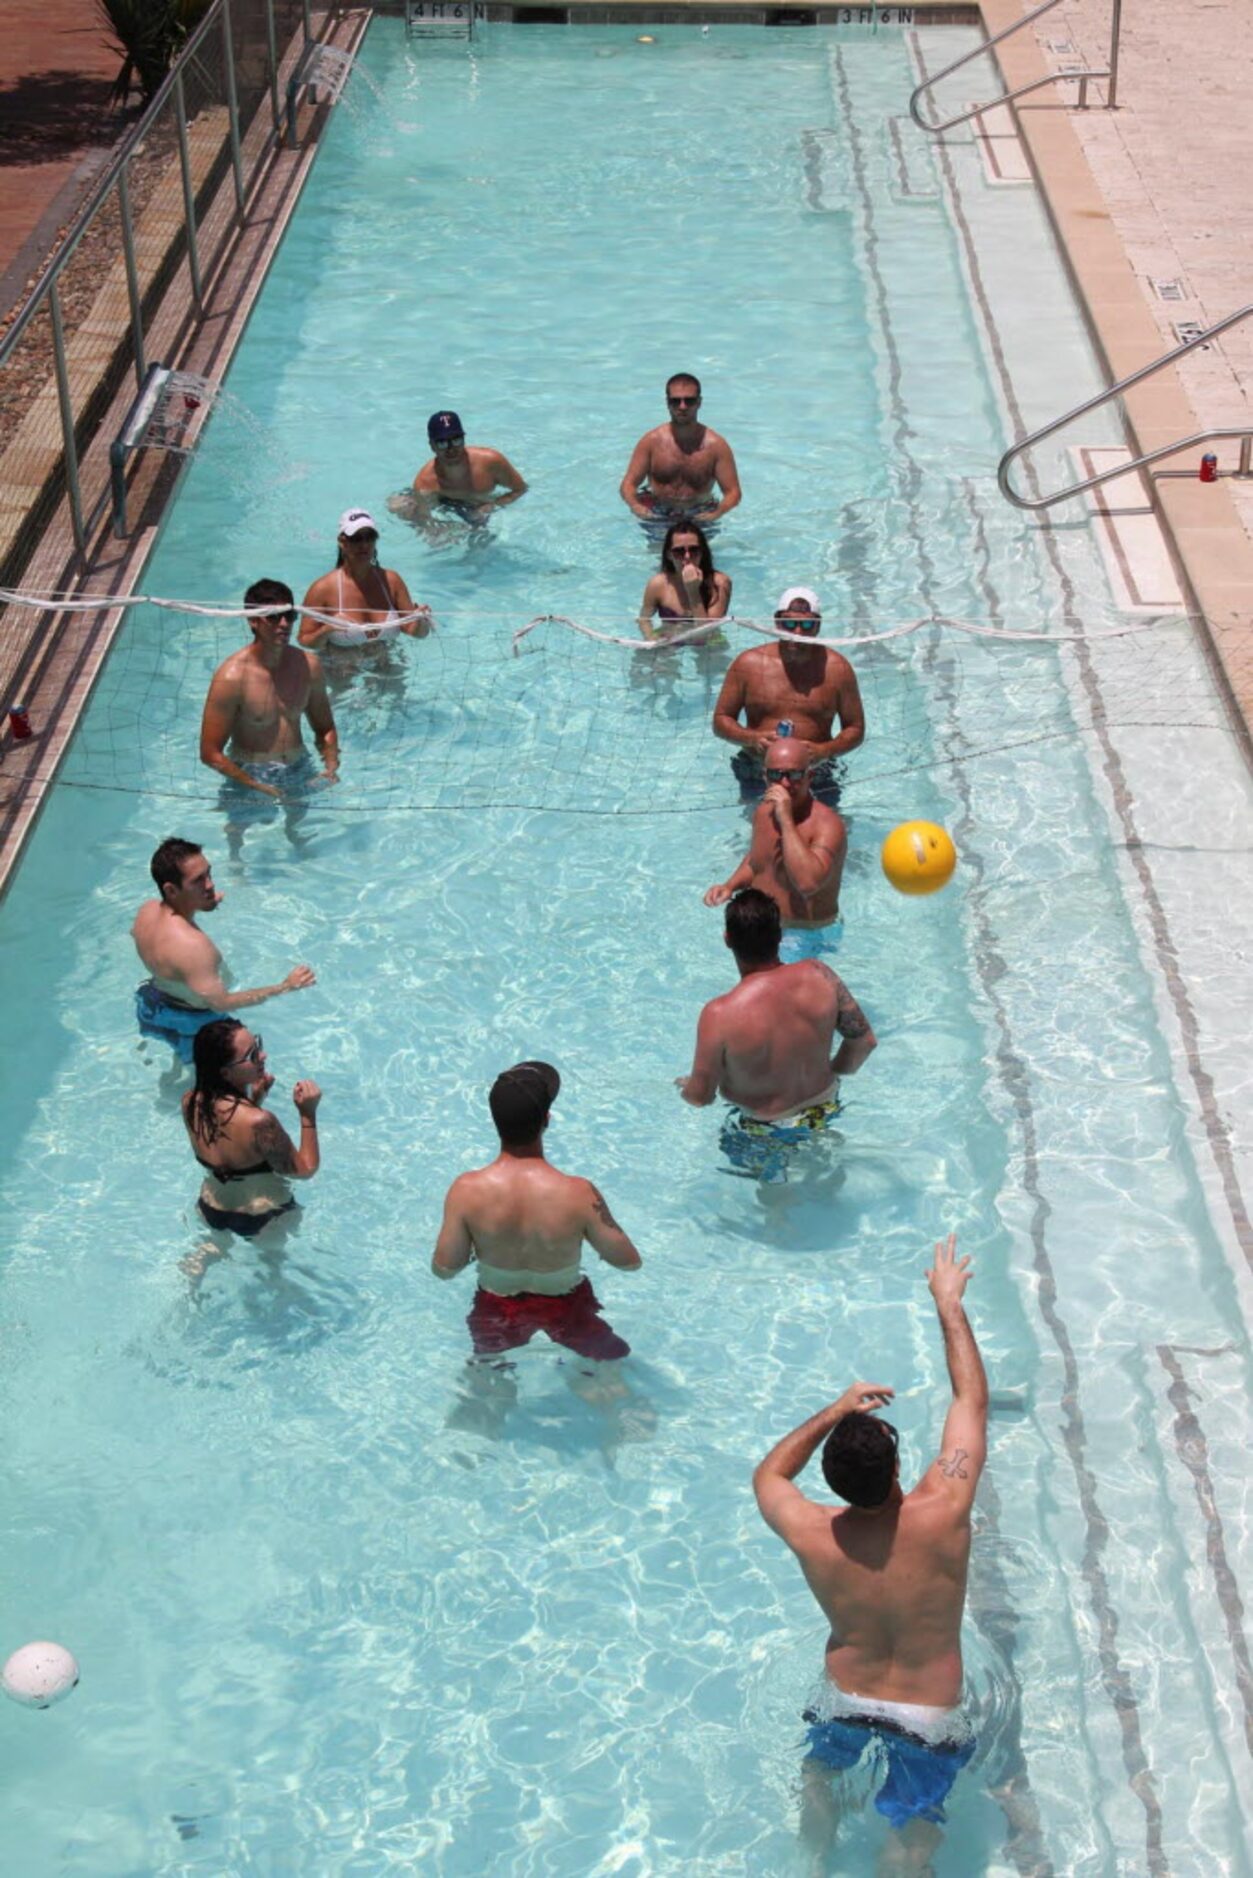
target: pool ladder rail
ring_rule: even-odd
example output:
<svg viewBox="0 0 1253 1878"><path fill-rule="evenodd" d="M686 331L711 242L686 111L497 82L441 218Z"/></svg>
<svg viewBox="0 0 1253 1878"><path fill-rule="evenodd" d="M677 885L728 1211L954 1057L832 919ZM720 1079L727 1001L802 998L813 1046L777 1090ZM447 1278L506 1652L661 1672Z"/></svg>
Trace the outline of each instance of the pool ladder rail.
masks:
<svg viewBox="0 0 1253 1878"><path fill-rule="evenodd" d="M1212 463L1207 474L1203 466L1200 479L1209 482L1228 476L1241 480L1253 480L1253 429L1249 425L1208 428L1178 439L1046 495L1031 498L1019 494L1010 481L1010 470L1016 459L1081 416L1091 412L1253 314L1251 302L1132 373L1015 443L1000 459L996 478L1002 495L1016 508L1038 512L1102 484L1208 442L1238 438L1240 446L1235 469L1221 470ZM1195 479L1198 473L1194 468L1151 471L1152 479Z"/></svg>
<svg viewBox="0 0 1253 1878"><path fill-rule="evenodd" d="M1087 91L1090 81L1102 79L1108 80L1105 108L1115 109L1117 104L1118 64L1122 0L1112 0L1109 62L1107 68L1095 69L1058 70L976 105L941 122L931 122L923 115L922 104L925 95L941 81L985 54L991 49L1059 4L1061 0L1044 0L1041 4L919 84L911 94L908 108L913 121L924 131L937 135L969 121L994 108L1053 84L1074 81L1079 85L1077 108L1088 109Z"/></svg>

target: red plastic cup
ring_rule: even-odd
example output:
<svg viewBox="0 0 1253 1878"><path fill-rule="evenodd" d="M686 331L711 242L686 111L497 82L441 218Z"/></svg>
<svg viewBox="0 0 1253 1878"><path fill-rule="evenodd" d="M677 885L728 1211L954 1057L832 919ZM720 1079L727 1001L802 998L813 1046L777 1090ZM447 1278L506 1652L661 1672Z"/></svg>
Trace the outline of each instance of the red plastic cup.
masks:
<svg viewBox="0 0 1253 1878"><path fill-rule="evenodd" d="M14 741L23 741L29 739L32 734L27 707L20 705L15 705L9 708L10 729Z"/></svg>

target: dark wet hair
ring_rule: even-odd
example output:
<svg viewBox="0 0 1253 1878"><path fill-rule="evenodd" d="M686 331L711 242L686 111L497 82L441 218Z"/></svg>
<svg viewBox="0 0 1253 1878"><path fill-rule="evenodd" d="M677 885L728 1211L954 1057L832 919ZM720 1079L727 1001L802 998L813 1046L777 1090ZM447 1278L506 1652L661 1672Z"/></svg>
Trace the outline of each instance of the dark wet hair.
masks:
<svg viewBox="0 0 1253 1878"><path fill-rule="evenodd" d="M851 1412L844 1415L827 1437L821 1456L822 1473L831 1491L852 1505L868 1509L882 1506L891 1492L896 1472L898 1445L897 1430L890 1424L866 1412Z"/></svg>
<svg viewBox="0 0 1253 1878"><path fill-rule="evenodd" d="M295 611L294 596L290 587L278 580L263 579L251 584L244 596L244 607L249 608L265 608L277 611ZM255 630L257 622L249 619L248 624Z"/></svg>
<svg viewBox="0 0 1253 1878"><path fill-rule="evenodd" d="M781 916L777 901L760 889L747 887L736 892L726 904L725 927L727 939L737 959L749 964L764 964L778 955L782 935Z"/></svg>
<svg viewBox="0 0 1253 1878"><path fill-rule="evenodd" d="M680 383L691 384L695 387L697 396L702 396L701 381L692 372L679 372L671 376L666 383L665 394L668 399L674 386Z"/></svg>
<svg viewBox="0 0 1253 1878"><path fill-rule="evenodd" d="M715 596L714 565L708 539L699 525L693 521L680 519L672 523L665 536L661 552L661 567L663 571L673 573L671 558L674 537L680 532L695 534L698 543L701 573L700 589L702 602L707 606L711 604ZM680 583L679 592L684 591Z"/></svg>
<svg viewBox="0 0 1253 1878"><path fill-rule="evenodd" d="M199 844L176 837L168 837L155 849L150 862L150 872L161 899L165 899L164 889L168 885L180 891L183 885L182 865L188 859L203 852Z"/></svg>
<svg viewBox="0 0 1253 1878"><path fill-rule="evenodd" d="M207 1146L220 1135L240 1102L240 1093L225 1080L225 1071L235 1060L237 1033L246 1027L238 1020L228 1016L213 1020L198 1031L192 1041L195 1083L187 1103L187 1120L190 1131ZM220 1103L230 1104L219 1114Z"/></svg>
<svg viewBox="0 0 1253 1878"><path fill-rule="evenodd" d="M538 1060L529 1060L512 1067L498 1076L489 1094L489 1107L503 1147L522 1147L538 1139L560 1087L560 1076L553 1066Z"/></svg>

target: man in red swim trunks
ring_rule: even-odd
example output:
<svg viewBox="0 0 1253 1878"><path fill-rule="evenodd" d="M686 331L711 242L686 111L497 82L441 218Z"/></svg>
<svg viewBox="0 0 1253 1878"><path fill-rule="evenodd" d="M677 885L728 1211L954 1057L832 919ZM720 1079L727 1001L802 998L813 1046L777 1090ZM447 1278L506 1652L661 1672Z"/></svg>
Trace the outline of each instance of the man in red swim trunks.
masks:
<svg viewBox="0 0 1253 1878"><path fill-rule="evenodd" d="M502 1147L489 1166L460 1175L449 1189L431 1268L437 1277L450 1279L477 1257L478 1287L468 1321L476 1357L496 1356L528 1343L538 1330L585 1358L601 1362L627 1356L630 1346L603 1320L599 1303L579 1264L585 1239L606 1262L623 1270L637 1270L642 1262L637 1249L613 1217L602 1195L590 1181L558 1172L544 1157L543 1136L561 1080L552 1065L529 1060L501 1073L490 1090L489 1105Z"/></svg>

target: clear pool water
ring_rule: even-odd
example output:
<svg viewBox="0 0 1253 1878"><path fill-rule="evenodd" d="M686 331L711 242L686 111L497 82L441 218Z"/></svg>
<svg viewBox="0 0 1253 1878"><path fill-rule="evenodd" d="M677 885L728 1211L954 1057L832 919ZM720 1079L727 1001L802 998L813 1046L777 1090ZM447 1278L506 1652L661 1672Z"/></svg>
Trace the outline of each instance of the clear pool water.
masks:
<svg viewBox="0 0 1253 1878"><path fill-rule="evenodd" d="M626 631L652 561L615 490L671 370L694 369L738 454L746 500L717 543L745 614L804 579L856 630L941 611L1013 628L1111 621L1097 560L1073 544L1062 569L989 492L1003 427L945 202L903 195L887 122L911 83L903 40L749 29L493 28L477 50L410 51L398 20L375 21L363 56L382 103L358 83L332 129L228 380L239 417L211 425L144 579L148 593L229 598L263 572L302 588L329 564L338 512L363 502L383 518L383 555L438 612L442 633L337 693L346 775L294 831L266 822L229 858L220 806L193 762L203 685L234 627L136 609L0 917L9 1049L0 1137L6 1646L52 1634L79 1655L83 1684L53 1715L4 1714L9 1781L0 1866L25 1873L782 1874L794 1870L801 1710L823 1639L796 1569L755 1517L748 1473L774 1439L860 1374L894 1382L907 1469L925 1465L940 1430L944 1366L921 1273L935 1235L954 1227L978 1266L971 1303L999 1402L975 1556L966 1649L983 1746L955 1791L939 1873L1245 1871L1229 1719L1204 1646L1213 1587L1197 1572L1160 1351L1212 1352L1233 1396L1247 1376L1239 1312L1092 772L1067 656L936 632L863 658L871 735L849 766L850 859L839 965L881 1035L835 1138L790 1185L761 1188L719 1165L716 1120L677 1101L699 1004L730 981L718 924L699 894L730 868L746 832L707 718L718 661L640 662L543 627L514 660L510 632L538 612ZM281 1086L312 1073L324 1084L325 1165L281 1259L243 1247L191 1293L178 1261L196 1242L193 1173L161 1055L136 1043L129 925L155 841L174 829L205 841L228 897L212 928L242 983L312 960L318 988L258 1014ZM476 1396L464 1367L470 1284L437 1286L426 1269L446 1184L492 1151L483 1092L499 1066L538 1053L563 1071L551 1156L596 1179L645 1254L640 1275L596 1278L608 1317L635 1346L621 1399L587 1401L550 1347L522 1356L513 1401ZM420 543L382 505L425 456L425 415L450 405L533 484L481 550ZM963 855L956 885L927 903L893 897L874 859L884 832L914 813L946 822ZM1088 369L1036 206L1018 197L1014 258L1054 345ZM832 1871L869 1872L881 1836L874 1816L850 1825ZM1239 1475L1211 1421L1213 1467Z"/></svg>

